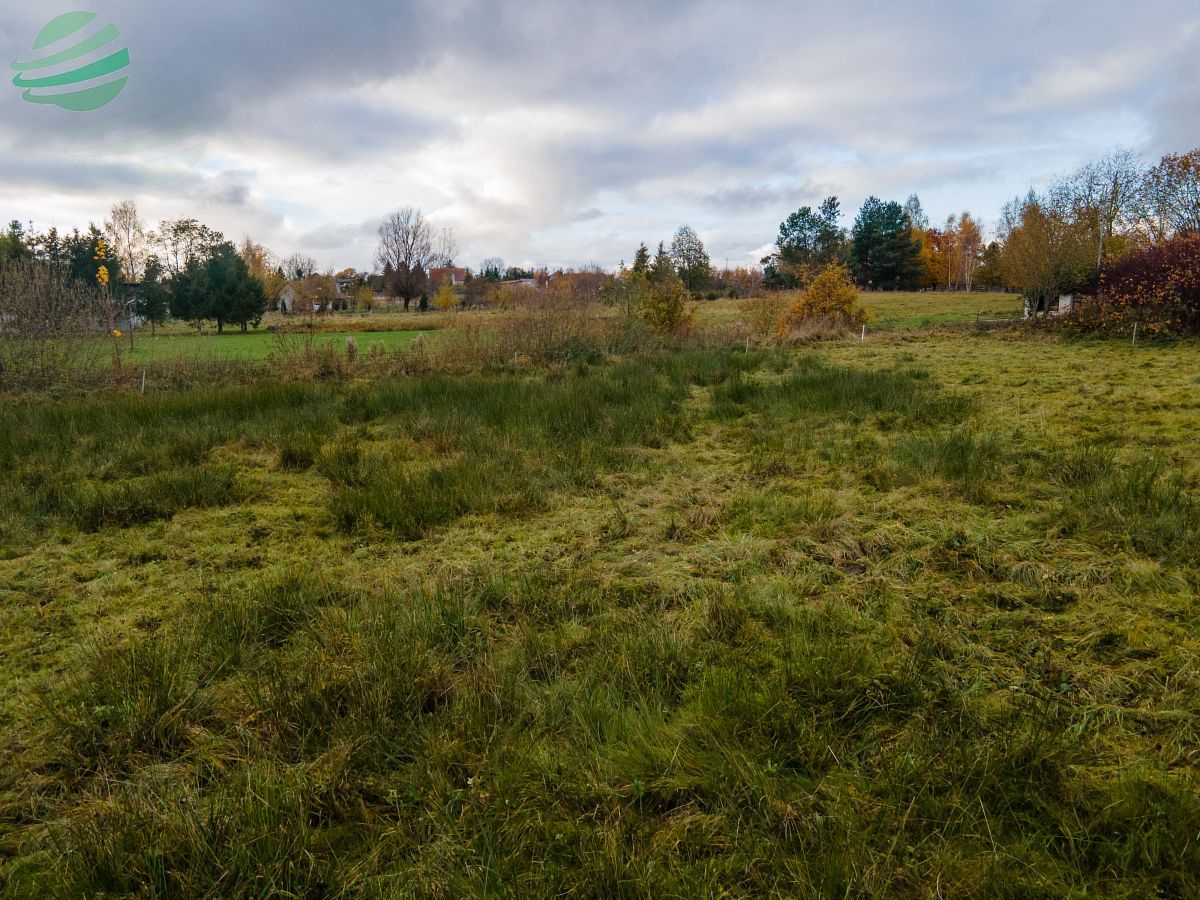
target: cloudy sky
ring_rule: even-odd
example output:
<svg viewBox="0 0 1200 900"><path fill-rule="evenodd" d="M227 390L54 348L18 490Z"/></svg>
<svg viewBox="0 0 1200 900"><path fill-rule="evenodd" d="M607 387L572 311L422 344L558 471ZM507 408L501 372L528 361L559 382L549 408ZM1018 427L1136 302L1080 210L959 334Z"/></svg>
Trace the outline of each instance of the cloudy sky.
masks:
<svg viewBox="0 0 1200 900"><path fill-rule="evenodd" d="M534 0L504 3L469 0L210 0L200 3L171 0L0 0L0 57L28 59L41 26L60 13L87 9L118 28L132 58L127 88L114 103L90 113L26 103L9 77L0 87L0 218L62 228L102 220L115 200L133 198L148 220L193 215L236 240L249 234L281 255L306 251L325 268L371 267L377 222L392 209L412 204L457 233L464 265L497 255L511 263L612 266L688 222L702 235L716 264L756 262L787 212L836 192L849 220L867 194L901 200L916 191L933 221L965 209L993 223L1004 200L1115 146L1132 147L1151 157L1200 145L1200 3L1168 0L1005 0L1001 2L705 2Z"/></svg>

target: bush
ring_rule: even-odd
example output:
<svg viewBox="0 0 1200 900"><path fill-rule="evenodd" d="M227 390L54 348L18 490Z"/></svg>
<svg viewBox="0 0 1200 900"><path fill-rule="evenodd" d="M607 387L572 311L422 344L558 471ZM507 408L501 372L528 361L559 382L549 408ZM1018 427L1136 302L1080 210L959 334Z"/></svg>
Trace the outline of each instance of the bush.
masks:
<svg viewBox="0 0 1200 900"><path fill-rule="evenodd" d="M762 341L768 339L775 331L783 313L783 299L777 295L763 293L746 298L740 304L741 319L755 339Z"/></svg>
<svg viewBox="0 0 1200 900"><path fill-rule="evenodd" d="M808 287L797 299L780 325L780 334L787 335L813 321L823 321L842 329L861 325L866 322L866 313L858 304L858 292L847 268L840 264L831 264L812 280Z"/></svg>
<svg viewBox="0 0 1200 900"><path fill-rule="evenodd" d="M97 339L104 331L99 324L111 320L112 308L107 298L91 286L72 282L66 269L37 262L13 262L0 265L0 389L14 389L43 387L94 369L105 353L112 352L111 343Z"/></svg>
<svg viewBox="0 0 1200 900"><path fill-rule="evenodd" d="M1188 233L1147 248L1130 253L1114 262L1101 276L1099 304L1085 312L1085 321L1103 330L1127 330L1136 321L1149 333L1200 335L1200 234Z"/></svg>
<svg viewBox="0 0 1200 900"><path fill-rule="evenodd" d="M654 331L663 336L671 336L686 333L694 323L695 310L689 307L687 302L688 292L682 281L675 276L657 279L652 279L645 297L643 312L647 322Z"/></svg>

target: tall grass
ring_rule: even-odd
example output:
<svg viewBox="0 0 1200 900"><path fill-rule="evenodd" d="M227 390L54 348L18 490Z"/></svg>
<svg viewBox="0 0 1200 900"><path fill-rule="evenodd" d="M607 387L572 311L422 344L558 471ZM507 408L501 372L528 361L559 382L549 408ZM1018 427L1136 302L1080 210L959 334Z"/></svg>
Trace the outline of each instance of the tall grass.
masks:
<svg viewBox="0 0 1200 900"><path fill-rule="evenodd" d="M96 546L125 529L187 508L251 502L257 491L296 490L328 512L316 543L334 548L311 565L222 572L158 627L113 630L62 657L53 676L32 681L0 790L0 889L15 896L1007 896L1200 894L1200 797L1186 647L1133 669L1102 605L1081 614L1079 632L1048 632L1062 609L999 599L1094 593L1098 576L1045 562L1063 543L1193 565L1197 516L1192 486L1172 466L1087 447L1030 452L974 419L971 404L912 367L867 371L788 354L689 352L516 375L425 376L356 383L264 384L165 397L96 399L0 409L0 490L11 531ZM466 515L522 516L611 490L613 481L645 483L612 527L601 517L506 555L434 560L468 531L441 531ZM1012 494L1016 477L1036 479L1022 494L1018 539L983 524L1001 505L975 483ZM396 541L429 538L426 556L397 576ZM713 478L691 463L716 459Z"/></svg>
<svg viewBox="0 0 1200 900"><path fill-rule="evenodd" d="M1063 449L1047 461L1047 471L1065 490L1068 503L1065 512L1067 528L1099 535L1103 539L1115 539L1137 551L1153 555L1172 555L1194 564L1200 560L1200 505L1181 471L1159 455L1141 453L1122 460L1112 448L1085 444Z"/></svg>
<svg viewBox="0 0 1200 900"><path fill-rule="evenodd" d="M270 572L249 585L244 602L191 612L179 633L138 638L125 650L90 654L73 680L48 697L50 739L71 760L73 808L53 824L57 850L51 865L26 871L27 885L76 895L139 892L154 896L370 893L589 895L722 892L889 895L911 893L935 873L948 894L1041 893L1063 883L1187 894L1197 887L1196 794L1140 773L1109 784L1080 780L1071 768L1087 751L1066 729L1066 701L1047 690L982 706L963 694L947 665L963 638L905 632L883 618L838 603L804 604L785 591L770 596L709 584L670 615L650 590L615 604L596 583L556 583L531 573L370 590Z"/></svg>

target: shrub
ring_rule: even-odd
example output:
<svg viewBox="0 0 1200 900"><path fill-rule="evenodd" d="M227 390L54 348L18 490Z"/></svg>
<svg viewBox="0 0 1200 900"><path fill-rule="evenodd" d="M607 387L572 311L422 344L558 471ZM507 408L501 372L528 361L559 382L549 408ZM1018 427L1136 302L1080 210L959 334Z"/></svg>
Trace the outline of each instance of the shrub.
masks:
<svg viewBox="0 0 1200 900"><path fill-rule="evenodd" d="M864 324L866 320L866 313L858 304L858 292L847 268L840 264L831 264L812 280L808 287L797 299L780 325L780 332L786 335L807 324L817 321L823 321L842 329Z"/></svg>
<svg viewBox="0 0 1200 900"><path fill-rule="evenodd" d="M768 339L775 331L783 313L783 299L775 294L762 293L748 297L740 303L741 318L753 337L760 341Z"/></svg>
<svg viewBox="0 0 1200 900"><path fill-rule="evenodd" d="M1102 329L1126 330L1136 321L1149 333L1200 335L1200 233L1187 233L1147 248L1130 253L1114 262L1102 275L1098 308L1092 309L1088 321Z"/></svg>
<svg viewBox="0 0 1200 900"><path fill-rule="evenodd" d="M71 281L67 269L34 262L23 263L11 262L0 265L0 389L43 387L80 373L93 370L104 354L111 351L111 343L96 339L102 331L98 325L110 318L113 310L106 297L90 286Z"/></svg>
<svg viewBox="0 0 1200 900"><path fill-rule="evenodd" d="M643 314L653 330L664 336L672 336L686 333L694 323L695 311L687 302L688 292L682 281L676 277L665 277L651 280L644 302Z"/></svg>

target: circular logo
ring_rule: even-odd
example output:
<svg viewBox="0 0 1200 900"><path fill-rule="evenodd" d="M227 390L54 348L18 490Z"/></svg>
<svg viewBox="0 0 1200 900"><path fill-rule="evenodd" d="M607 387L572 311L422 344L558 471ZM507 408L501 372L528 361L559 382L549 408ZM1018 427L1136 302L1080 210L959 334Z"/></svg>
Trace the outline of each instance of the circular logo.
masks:
<svg viewBox="0 0 1200 900"><path fill-rule="evenodd" d="M111 24L95 28L96 13L78 11L64 14L51 21L37 34L30 57L14 59L11 67L18 73L12 83L23 90L23 99L32 103L54 105L71 111L91 111L112 102L123 90L129 78L121 73L130 66L129 50L120 43L120 32Z"/></svg>

